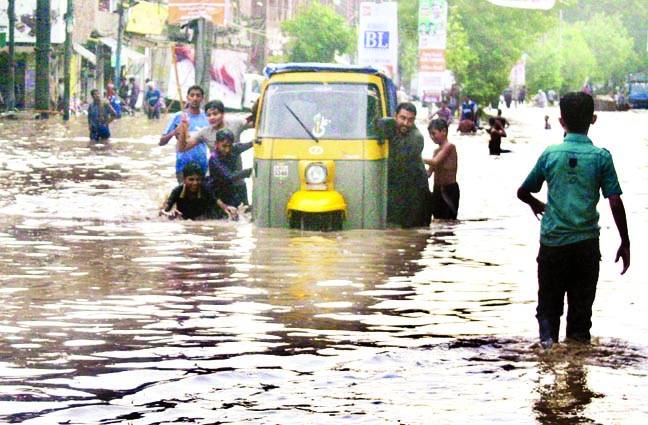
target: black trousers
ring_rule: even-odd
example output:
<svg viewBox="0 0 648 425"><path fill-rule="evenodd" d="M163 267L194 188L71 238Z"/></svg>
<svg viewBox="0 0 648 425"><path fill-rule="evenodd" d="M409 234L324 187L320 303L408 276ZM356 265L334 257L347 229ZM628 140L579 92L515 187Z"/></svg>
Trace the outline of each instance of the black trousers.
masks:
<svg viewBox="0 0 648 425"><path fill-rule="evenodd" d="M566 335L567 339L585 342L589 342L591 325L592 307L595 297L599 272L600 252L598 239L592 239L572 244L560 246L551 246L541 245L537 259L538 265L538 280L539 284L537 312L536 316L538 320L541 339L552 338L554 342L558 342L560 321L563 312L565 293L568 305Z"/></svg>
<svg viewBox="0 0 648 425"><path fill-rule="evenodd" d="M460 196L460 191L457 183L453 183L445 186L434 186L430 201L430 206L431 214L437 219L445 219L454 220L457 218Z"/></svg>

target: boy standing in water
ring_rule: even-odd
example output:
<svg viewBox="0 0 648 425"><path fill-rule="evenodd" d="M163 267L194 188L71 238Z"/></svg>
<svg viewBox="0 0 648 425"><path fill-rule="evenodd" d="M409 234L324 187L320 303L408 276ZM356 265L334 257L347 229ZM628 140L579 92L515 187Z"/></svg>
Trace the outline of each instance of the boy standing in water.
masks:
<svg viewBox="0 0 648 425"><path fill-rule="evenodd" d="M209 162L209 179L208 186L216 198L224 204L222 218L226 215L234 219L232 212L242 205L248 205L247 193L244 179L250 177L252 169L239 170L240 154L253 147L253 142L243 143L234 143L235 135L228 129L221 129L216 132L215 139L215 148L210 157Z"/></svg>
<svg viewBox="0 0 648 425"><path fill-rule="evenodd" d="M159 146L165 146L174 136L178 141L176 148L176 176L178 183L183 183L183 169L186 164L193 161L197 162L201 167L205 175L207 171L208 151L207 145L203 144L197 144L186 150L182 149L187 138L187 133L194 133L209 126L205 113L201 110L201 106L204 96L204 91L200 86L194 85L189 88L187 92L187 108L176 113L171 117L159 141Z"/></svg>
<svg viewBox="0 0 648 425"><path fill-rule="evenodd" d="M501 150L501 144L502 138L507 137L504 127L499 119L490 117L489 122L490 128L486 131L490 136L488 147L489 147L489 154L498 156L502 153L510 151L506 150Z"/></svg>
<svg viewBox="0 0 648 425"><path fill-rule="evenodd" d="M458 163L456 146L448 141L448 123L442 119L437 119L430 122L428 129L431 139L439 146L435 151L432 159L423 159L424 163L428 165L428 175L434 174L434 180L433 191L431 197L431 212L435 219L450 219L454 220L457 218L460 194L459 187L456 181L456 176Z"/></svg>
<svg viewBox="0 0 648 425"><path fill-rule="evenodd" d="M621 196L621 191L611 155L607 150L595 147L587 136L589 126L596 121L593 98L589 94L573 92L560 99L561 116L559 120L566 133L563 143L550 146L542 153L535 166L517 192L518 198L529 205L536 216L542 215L539 253L537 258L539 283L537 313L541 346L549 349L558 339L565 294L568 304L566 339L586 343L590 341L592 307L595 297L600 262L598 214L596 208L599 198L599 190L607 198L621 239L615 262L622 258L624 275L630 264L630 248L625 211ZM548 186L548 199L546 205L531 194L539 192L545 180Z"/></svg>

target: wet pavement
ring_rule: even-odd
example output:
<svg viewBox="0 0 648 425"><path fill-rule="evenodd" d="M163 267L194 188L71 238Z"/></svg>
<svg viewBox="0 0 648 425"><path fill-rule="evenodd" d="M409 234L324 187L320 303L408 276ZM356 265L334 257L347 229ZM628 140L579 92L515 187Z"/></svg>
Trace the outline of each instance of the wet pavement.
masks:
<svg viewBox="0 0 648 425"><path fill-rule="evenodd" d="M590 136L612 152L623 189L631 235L633 262L627 275L619 276L621 266L613 262L619 239L606 201L600 202L602 264L590 346L562 344L545 353L536 346L535 299L535 262L539 225L529 209L515 198L515 191L545 146L561 139L556 110L523 109L503 111L512 123L502 147L514 150L498 158L488 156L487 135L450 137L459 148L461 201L458 223L434 221L429 229L308 233L278 229L260 229L248 222L177 222L158 218L157 209L174 185L173 146L156 146L163 123L128 117L112 125L113 138L108 145L88 145L84 122L0 121L0 366L0 422L29 424L310 423L379 423L642 424L648 422L645 387L648 382L648 325L645 320L647 279L645 228L648 220L648 116L647 112L602 113ZM553 130L544 130L543 114L551 115ZM426 155L433 147L427 139Z"/></svg>

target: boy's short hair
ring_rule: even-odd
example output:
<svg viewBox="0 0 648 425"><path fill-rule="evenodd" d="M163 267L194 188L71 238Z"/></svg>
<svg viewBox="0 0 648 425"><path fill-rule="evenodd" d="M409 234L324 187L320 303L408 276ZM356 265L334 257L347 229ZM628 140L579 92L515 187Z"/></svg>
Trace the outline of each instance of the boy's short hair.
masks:
<svg viewBox="0 0 648 425"><path fill-rule="evenodd" d="M417 110L414 104L410 102L403 102L399 104L398 103L396 110L396 114L397 114L402 110L404 110L414 114L415 115L417 114Z"/></svg>
<svg viewBox="0 0 648 425"><path fill-rule="evenodd" d="M428 131L437 130L437 131L448 130L448 124L446 120L440 118L438 119L431 120L428 126Z"/></svg>
<svg viewBox="0 0 648 425"><path fill-rule="evenodd" d="M200 91L201 94L204 98L204 91L202 87L198 85L193 85L189 87L187 91L187 96L189 95L191 91L195 90Z"/></svg>
<svg viewBox="0 0 648 425"><path fill-rule="evenodd" d="M561 116L569 132L580 133L585 133L591 124L594 111L594 102L592 96L582 92L570 92L560 98L560 106Z"/></svg>
<svg viewBox="0 0 648 425"><path fill-rule="evenodd" d="M206 103L204 108L206 112L207 111L211 109L215 109L221 113L225 112L224 111L224 105L222 101L218 100L213 100Z"/></svg>
<svg viewBox="0 0 648 425"><path fill-rule="evenodd" d="M202 177L204 177L204 172L202 168L197 162L193 161L192 161L188 163L183 167L183 177L187 177L193 175L198 175Z"/></svg>
<svg viewBox="0 0 648 425"><path fill-rule="evenodd" d="M233 144L235 136L234 135L232 131L228 129L222 129L216 132L216 143L221 142L226 140Z"/></svg>

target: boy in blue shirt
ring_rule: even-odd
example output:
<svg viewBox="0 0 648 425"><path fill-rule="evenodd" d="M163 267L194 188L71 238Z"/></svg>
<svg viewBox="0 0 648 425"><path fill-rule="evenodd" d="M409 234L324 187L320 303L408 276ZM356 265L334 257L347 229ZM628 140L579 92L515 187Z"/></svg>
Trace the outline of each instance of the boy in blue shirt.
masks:
<svg viewBox="0 0 648 425"><path fill-rule="evenodd" d="M201 106L204 96L204 91L200 86L194 85L189 88L187 92L187 108L183 111L179 111L172 116L159 140L159 145L164 147L174 136L178 141L176 148L176 176L178 183L183 183L183 177L182 171L185 165L193 161L197 162L201 167L205 175L207 171L208 151L207 145L203 143L198 144L189 150L184 150L182 144L187 140L186 133L196 133L202 129L209 126L205 113L201 110Z"/></svg>
<svg viewBox="0 0 648 425"><path fill-rule="evenodd" d="M539 286L537 312L541 345L545 348L549 348L558 341L560 322L566 293L568 305L566 339L582 342L590 342L592 306L595 298L600 262L598 214L596 208L599 198L599 190L607 198L621 239L615 260L623 259L623 275L630 265L630 248L625 211L621 196L622 192L617 177L611 155L607 150L595 147L587 136L589 126L596 121L593 98L585 93L569 93L560 100L561 116L559 120L566 133L563 144L549 146L541 155L532 171L518 190L517 197L529 205L536 216L542 216L539 254L537 258ZM532 195L540 190L545 180L548 186L548 199L546 205Z"/></svg>

